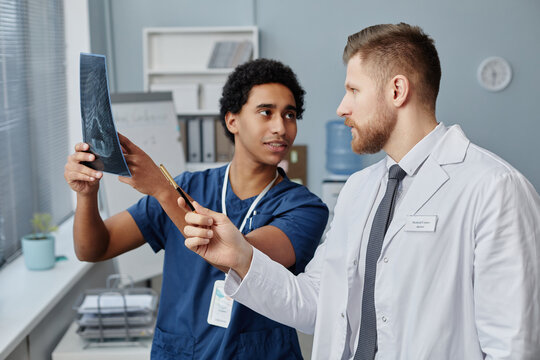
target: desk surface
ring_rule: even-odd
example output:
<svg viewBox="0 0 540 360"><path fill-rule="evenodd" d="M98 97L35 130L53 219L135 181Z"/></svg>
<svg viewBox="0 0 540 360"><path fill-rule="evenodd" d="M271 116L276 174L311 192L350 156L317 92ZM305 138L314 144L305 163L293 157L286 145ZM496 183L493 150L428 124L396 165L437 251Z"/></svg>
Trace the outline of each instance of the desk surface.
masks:
<svg viewBox="0 0 540 360"><path fill-rule="evenodd" d="M57 262L53 269L41 271L31 271L26 269L22 255L0 270L0 359L7 357L16 347L50 311L91 268L94 264L78 261L73 250L73 238L72 234L73 218L62 224L56 234L56 255L66 255L69 260Z"/></svg>
<svg viewBox="0 0 540 360"><path fill-rule="evenodd" d="M119 346L109 343L104 346L98 346L95 344L85 348L85 346L89 343L76 334L77 327L77 323L72 323L62 339L55 349L52 354L52 360L140 360L146 360L150 359L151 343L151 338L141 341L142 345L128 345Z"/></svg>

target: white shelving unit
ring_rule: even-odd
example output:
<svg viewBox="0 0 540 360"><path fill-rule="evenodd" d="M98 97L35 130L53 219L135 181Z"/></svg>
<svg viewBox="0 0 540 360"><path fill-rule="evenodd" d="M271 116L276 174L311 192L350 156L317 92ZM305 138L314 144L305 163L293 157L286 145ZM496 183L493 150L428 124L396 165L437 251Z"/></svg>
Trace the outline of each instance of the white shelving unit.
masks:
<svg viewBox="0 0 540 360"><path fill-rule="evenodd" d="M252 45L252 59L258 58L259 49L258 38L258 28L254 26L244 26L240 27L177 27L143 28L143 65L145 91L162 90L190 91L186 86L195 85L199 88L195 106L188 106L186 110L178 111L178 115L217 115L218 104L214 104L216 91L224 84L232 68L208 68L209 61L216 42L223 41L250 41Z"/></svg>
<svg viewBox="0 0 540 360"><path fill-rule="evenodd" d="M222 88L233 68L211 68L207 67L217 42L251 42L252 60L259 57L258 27L253 26L243 26L239 27L171 27L143 28L143 70L145 91L172 91L177 115L182 119L197 117L219 117L219 99L221 95ZM222 164L205 162L201 163L187 162L187 169L193 171L218 166Z"/></svg>

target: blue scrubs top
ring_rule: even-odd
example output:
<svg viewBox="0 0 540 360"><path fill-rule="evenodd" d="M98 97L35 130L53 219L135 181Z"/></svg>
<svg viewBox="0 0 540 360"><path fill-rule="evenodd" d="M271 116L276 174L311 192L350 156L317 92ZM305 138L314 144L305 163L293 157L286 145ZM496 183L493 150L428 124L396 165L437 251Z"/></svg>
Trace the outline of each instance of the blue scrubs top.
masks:
<svg viewBox="0 0 540 360"><path fill-rule="evenodd" d="M195 253L184 247L184 237L168 217L155 198L147 196L128 209L145 238L155 252L165 249L162 289L156 326L152 348L152 359L302 359L300 348L295 330L266 318L238 303L234 303L230 322L228 328L209 325L207 319L214 283L225 278L225 274L210 265ZM281 168L279 170L284 179L272 188L260 201L251 217L246 223L243 233L247 234L253 230L266 225L276 226L287 235L293 246L297 261L290 270L296 274L302 272L314 253L327 222L328 212L326 205L306 188L290 181ZM221 193L226 166L193 173L186 172L175 178L176 182L200 204L221 213ZM239 227L255 197L241 200L233 192L229 182L226 198L227 213L232 222Z"/></svg>

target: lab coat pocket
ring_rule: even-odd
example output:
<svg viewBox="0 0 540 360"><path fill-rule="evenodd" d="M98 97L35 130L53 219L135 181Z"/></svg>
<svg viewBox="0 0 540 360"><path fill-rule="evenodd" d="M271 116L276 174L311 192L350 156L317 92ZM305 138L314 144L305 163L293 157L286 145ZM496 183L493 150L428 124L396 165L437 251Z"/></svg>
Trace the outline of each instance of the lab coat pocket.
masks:
<svg viewBox="0 0 540 360"><path fill-rule="evenodd" d="M166 332L156 327L152 346L151 357L154 360L182 360L193 359L195 339L188 335L174 334Z"/></svg>

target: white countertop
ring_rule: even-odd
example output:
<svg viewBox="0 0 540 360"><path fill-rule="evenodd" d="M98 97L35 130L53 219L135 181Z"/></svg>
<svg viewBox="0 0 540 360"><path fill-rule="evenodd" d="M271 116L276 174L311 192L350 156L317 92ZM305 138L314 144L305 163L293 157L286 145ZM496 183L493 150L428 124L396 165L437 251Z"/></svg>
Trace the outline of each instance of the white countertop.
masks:
<svg viewBox="0 0 540 360"><path fill-rule="evenodd" d="M77 326L76 322L72 324L62 339L55 349L52 354L52 360L109 360L150 360L151 346L152 339L144 339L139 342L127 344L122 342L117 343L111 342L103 344L95 343L89 343L76 334Z"/></svg>
<svg viewBox="0 0 540 360"><path fill-rule="evenodd" d="M68 260L58 261L52 269L43 271L29 271L25 266L23 257L21 256L0 270L0 358L7 357L14 349L32 330L62 298L83 275L94 265L79 261L75 255L73 245L72 234L73 218L62 224L56 234L56 255L65 255Z"/></svg>

